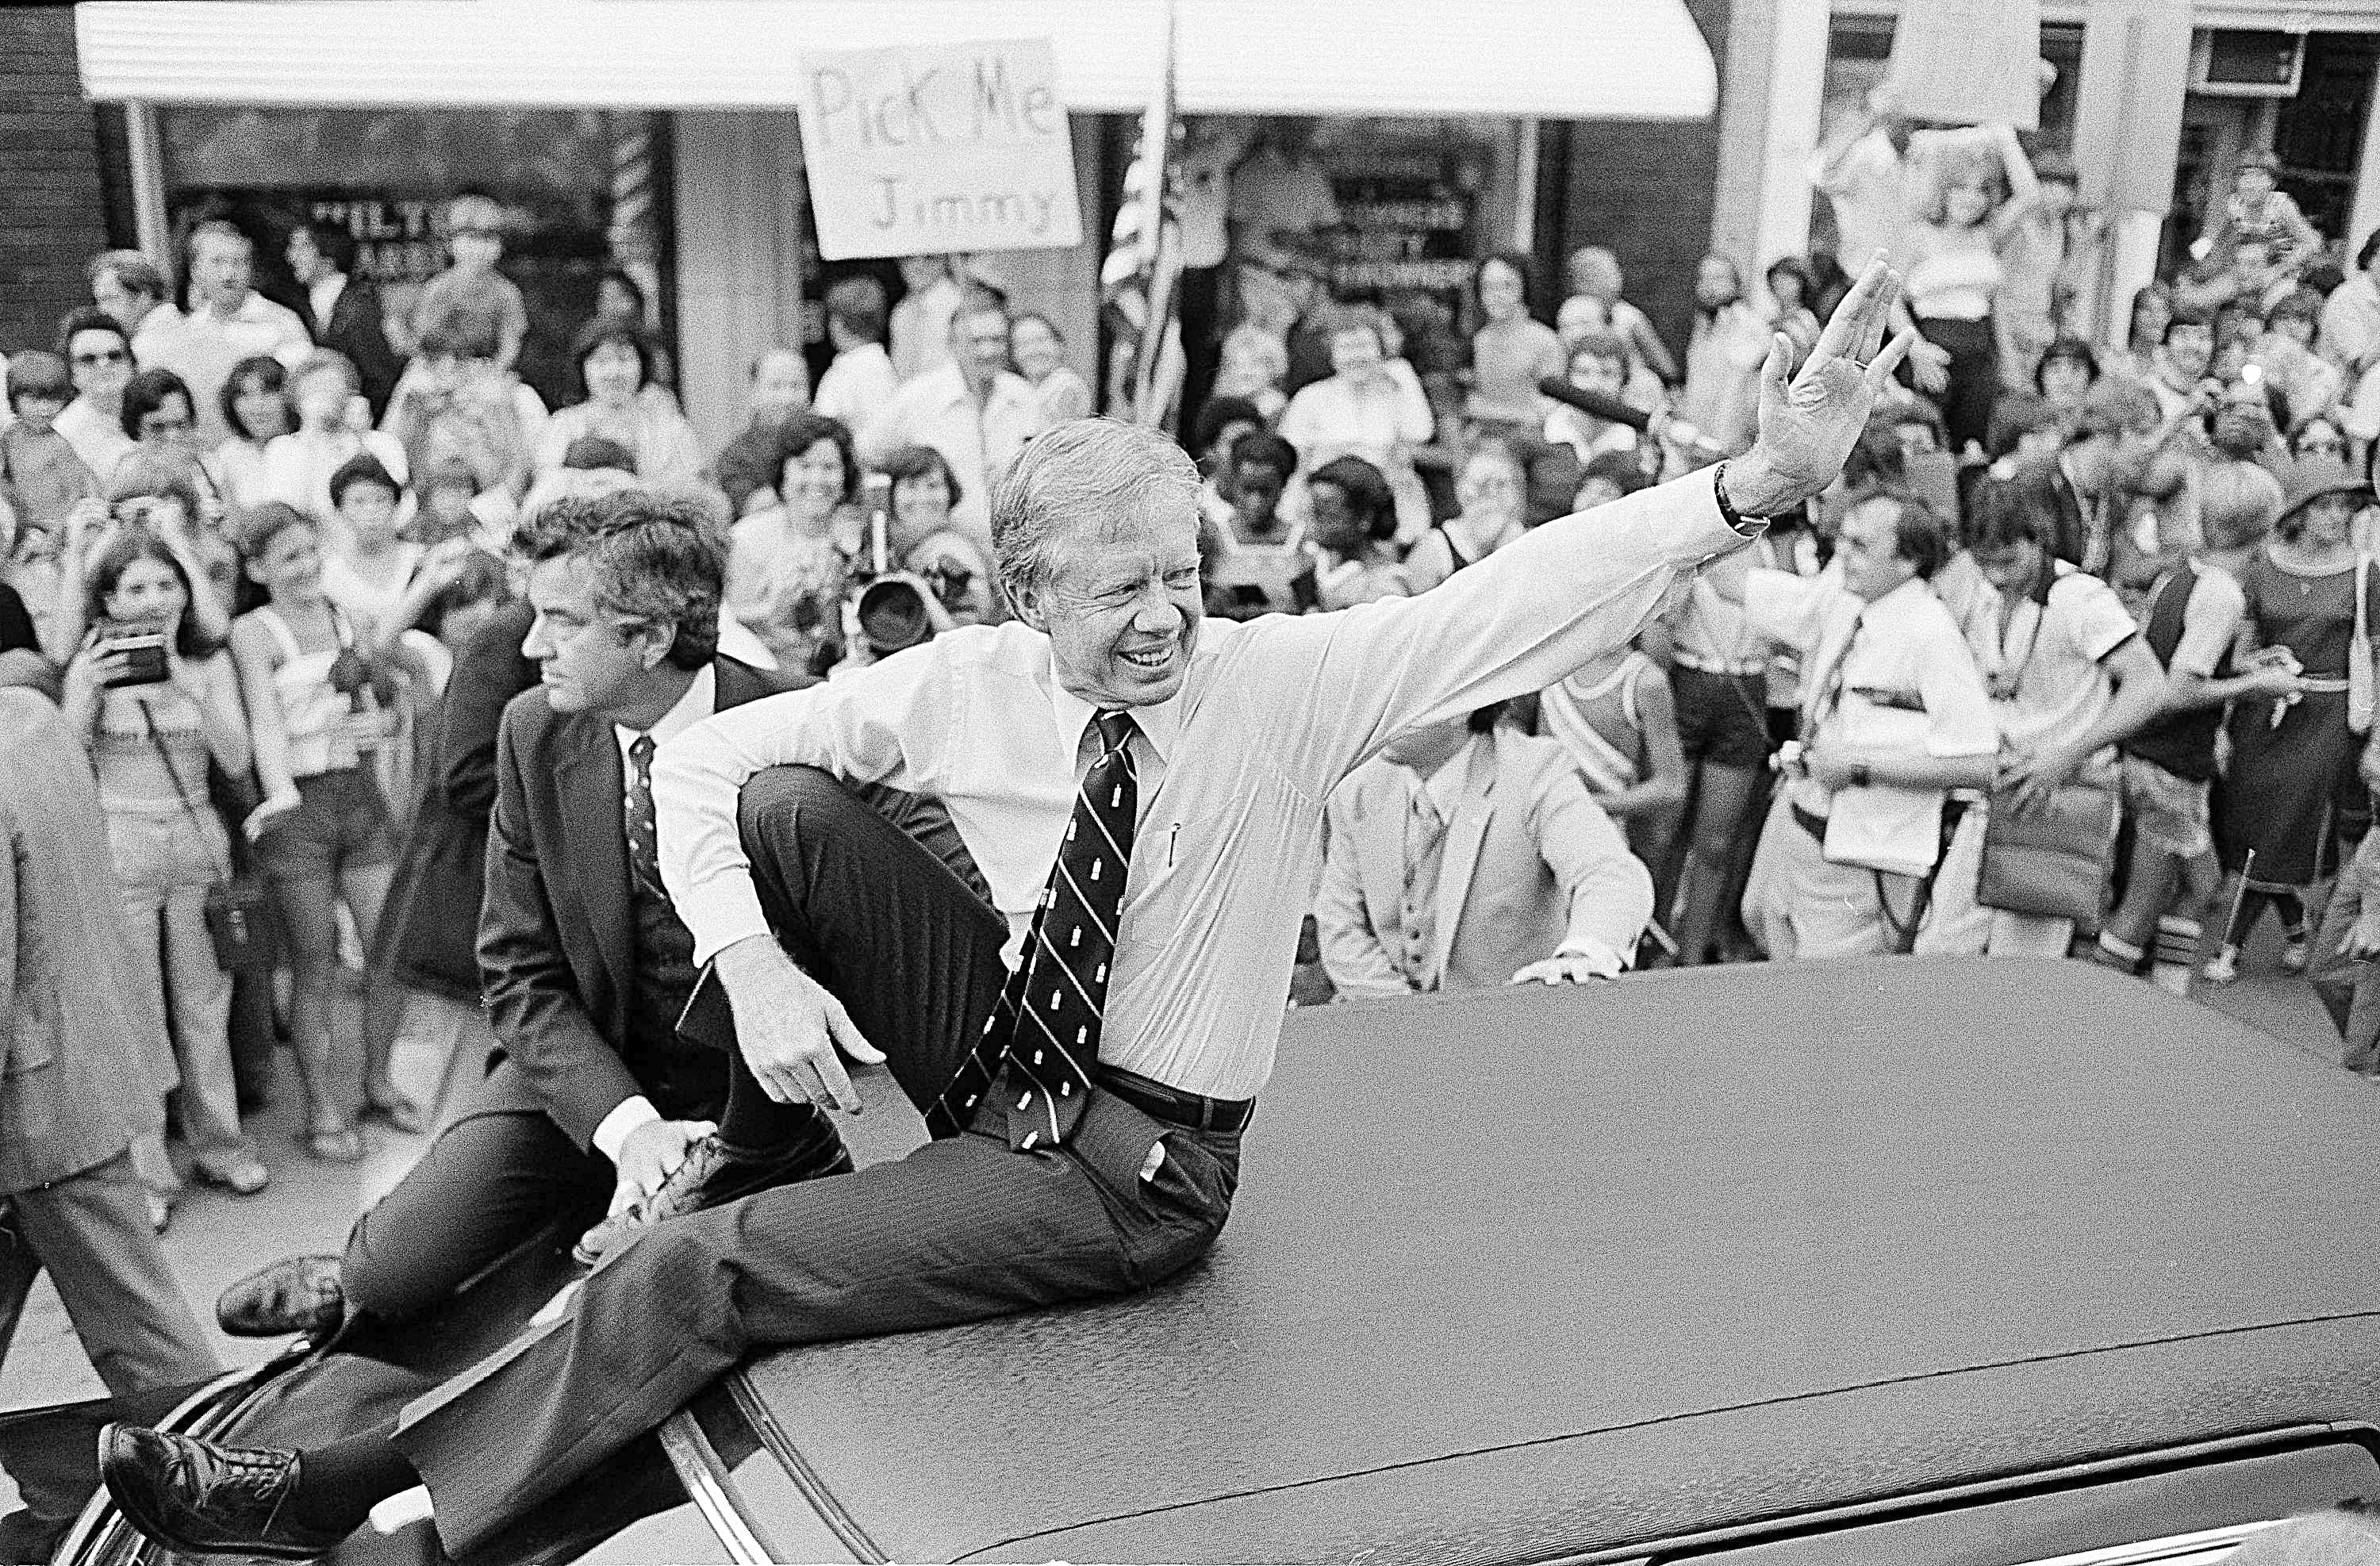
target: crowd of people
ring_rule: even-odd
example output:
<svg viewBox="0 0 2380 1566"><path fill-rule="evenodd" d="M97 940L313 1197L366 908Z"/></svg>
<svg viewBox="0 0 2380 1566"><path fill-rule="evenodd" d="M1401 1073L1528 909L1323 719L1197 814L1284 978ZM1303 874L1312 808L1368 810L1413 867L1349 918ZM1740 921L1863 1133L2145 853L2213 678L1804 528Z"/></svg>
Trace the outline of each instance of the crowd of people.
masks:
<svg viewBox="0 0 2380 1566"><path fill-rule="evenodd" d="M1844 248L1872 245L1905 271L1909 361L1840 482L1678 593L1642 637L1542 691L1396 747L1337 804L1300 1001L1674 964L1912 951L2087 955L2176 989L2232 978L2258 918L2277 915L2288 969L2316 968L2359 1067L2380 1070L2380 1006L2355 1007L2356 963L2380 948L2360 914L2370 698L2368 475L2380 421L2380 238L2347 270L2251 152L2179 276L2141 290L2119 342L2094 342L2087 300L2101 237L2067 166L2002 128L1928 130L1884 115L1852 125L1816 168ZM825 291L832 363L814 389L800 352L771 346L752 360L748 423L708 453L671 393L633 281L619 273L572 346L581 399L552 410L512 372L527 314L502 270L502 209L467 195L445 212L451 263L404 321L388 320L335 229L302 225L282 240L303 310L256 291L252 237L220 220L188 234L186 300L145 255L105 252L50 345L10 353L0 451L0 658L54 691L96 770L142 984L168 1019L190 1174L240 1195L269 1179L241 1112L268 1094L276 1036L292 1046L307 1153L353 1160L359 1117L419 1130L425 1116L389 1074L392 1042L432 1015L449 1045L475 1027L468 941L404 932L435 854L453 870L436 748L455 659L492 624L519 640L514 528L559 500L638 486L705 497L729 545L721 649L755 668L824 678L954 626L1008 619L988 520L991 486L1039 431L1094 409L1051 321L1017 312L958 257L908 258L897 307L874 277L846 276ZM1689 338L1665 343L1605 248L1579 248L1555 299L1519 254L1482 259L1460 317L1423 294L1336 299L1308 243L1329 193L1287 138L1260 142L1232 202L1232 259L1184 324L1189 386L1179 431L1201 469L1201 592L1210 616L1296 615L1428 591L1551 517L1594 507L1746 448L1773 340L1805 354L1849 281L1832 256L1700 263ZM153 1135L135 1151L161 1225L182 1181ZM342 966L365 975L359 1044L334 1041ZM242 907L277 935L261 955L225 948L226 920ZM2329 929L2317 896L2346 865Z"/></svg>
<svg viewBox="0 0 2380 1566"><path fill-rule="evenodd" d="M755 355L747 423L710 451L682 412L625 273L573 342L579 400L552 409L510 369L527 325L493 202L457 197L444 215L451 262L404 322L387 320L334 229L283 237L302 310L256 292L252 237L220 220L188 232L184 298L147 256L108 251L50 344L10 352L0 449L0 676L8 721L81 748L120 919L97 957L138 1038L110 1201L162 1230L185 1178L252 1196L271 1175L248 1123L289 1047L308 1157L356 1161L364 1121L428 1129L390 1064L407 1036L496 1071L338 1257L266 1274L225 1302L225 1324L261 1331L425 1309L557 1206L593 1204L584 1258L730 1193L850 1167L814 1092L679 1034L698 970L759 919L792 950L813 915L823 968L920 961L887 933L923 916L972 963L966 995L860 986L823 1014L853 1060L881 1029L950 1036L919 1103L931 1126L968 1069L960 1030L1000 989L998 910L1013 943L1062 906L1047 860L1002 839L1075 791L1042 720L1092 723L1091 772L1209 790L1165 838L1163 900L1220 897L1309 927L1290 995L1229 998L1251 1039L1291 1004L1614 977L1633 966L1922 953L2088 958L2175 989L2230 979L2266 910L2347 1035L2347 1065L2380 1074L2380 837L2362 837L2376 787L2367 511L2380 423L2380 236L2345 270L2252 155L2180 276L2141 291L2120 344L2086 320L2096 231L2064 168L2004 130L1926 131L1879 116L1824 160L1844 253L1872 242L1908 279L1860 406L1901 365L1824 492L1739 516L1725 465L1750 461L1827 319L1868 298L1830 256L1699 263L1691 334L1665 342L1606 248L1577 249L1555 299L1514 253L1481 259L1459 312L1423 294L1339 299L1307 245L1329 199L1293 139L1261 141L1232 204L1229 273L1186 291L1181 455L1100 422L1059 331L947 256L905 260L900 299L865 275L825 291L832 363L816 386L792 346ZM1171 748L1230 704L1160 719L1203 620L1263 710L1294 717L1276 756ZM1127 492L1195 492L1196 553L1180 561L1127 516L1060 575L1040 522ZM1193 1099L1221 1169L1262 1072L1245 1059L1195 1091L1101 1058L1099 1084L1162 1120ZM1285 826L1271 868L1316 859L1313 884L1285 885L1203 840L1224 819L1261 823L1316 783L1314 843ZM765 864L735 854L736 793L771 763L801 763L892 796L754 783L743 804L781 829ZM1191 962L1123 943L1063 847L1057 868L1119 967ZM1582 576L1585 607L1530 598L1503 550ZM326 1516L416 1472L378 1447ZM1592 512L1712 469L1611 515L1658 521L1597 546ZM1208 931L1214 959L1269 973L1264 954ZM1152 593L1190 614L1191 633L1144 623ZM886 820L929 855L877 861ZM1073 986L1097 1027L1109 965ZM793 982L745 967L731 994ZM162 1317L180 1364L206 1351Z"/></svg>

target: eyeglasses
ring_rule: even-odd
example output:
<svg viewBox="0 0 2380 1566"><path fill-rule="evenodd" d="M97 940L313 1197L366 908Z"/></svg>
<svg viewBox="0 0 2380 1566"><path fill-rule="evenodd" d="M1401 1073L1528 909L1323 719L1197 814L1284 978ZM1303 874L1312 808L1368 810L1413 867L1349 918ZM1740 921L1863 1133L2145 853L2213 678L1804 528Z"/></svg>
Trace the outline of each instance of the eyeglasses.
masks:
<svg viewBox="0 0 2380 1566"><path fill-rule="evenodd" d="M2299 451L2301 455L2325 453L2342 455L2345 450L2344 439L2325 438L2313 438L2300 443Z"/></svg>
<svg viewBox="0 0 2380 1566"><path fill-rule="evenodd" d="M71 360L75 365L91 366L127 362L129 355L123 349L117 348L96 353L78 353L71 356Z"/></svg>

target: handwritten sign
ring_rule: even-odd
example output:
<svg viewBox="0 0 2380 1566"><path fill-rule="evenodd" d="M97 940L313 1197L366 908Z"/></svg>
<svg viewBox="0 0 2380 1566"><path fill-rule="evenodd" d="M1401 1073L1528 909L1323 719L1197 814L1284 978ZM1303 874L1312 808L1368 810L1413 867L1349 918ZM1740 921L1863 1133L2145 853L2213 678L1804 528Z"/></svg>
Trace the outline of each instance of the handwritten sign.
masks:
<svg viewBox="0 0 2380 1566"><path fill-rule="evenodd" d="M820 250L829 260L1075 246L1083 237L1067 115L1057 91L1052 47L1044 40L817 53L805 57L799 116Z"/></svg>
<svg viewBox="0 0 2380 1566"><path fill-rule="evenodd" d="M1900 9L1888 78L1906 113L1920 118L1963 124L2007 124L2022 130L2037 129L2042 86L2039 48L2040 0L1909 0Z"/></svg>

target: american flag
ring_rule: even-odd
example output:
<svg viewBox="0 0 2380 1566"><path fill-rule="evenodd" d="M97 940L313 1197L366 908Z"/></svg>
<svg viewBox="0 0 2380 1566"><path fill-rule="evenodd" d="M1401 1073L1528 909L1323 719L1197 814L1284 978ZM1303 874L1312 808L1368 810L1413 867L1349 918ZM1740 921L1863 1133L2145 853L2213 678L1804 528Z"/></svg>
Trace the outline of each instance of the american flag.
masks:
<svg viewBox="0 0 2380 1566"><path fill-rule="evenodd" d="M1181 248L1171 149L1176 133L1173 6L1164 7L1160 76L1142 121L1139 145L1124 175L1123 198L1101 273L1102 299L1110 332L1107 407L1112 416L1148 426L1162 423L1179 390L1184 361L1175 321Z"/></svg>

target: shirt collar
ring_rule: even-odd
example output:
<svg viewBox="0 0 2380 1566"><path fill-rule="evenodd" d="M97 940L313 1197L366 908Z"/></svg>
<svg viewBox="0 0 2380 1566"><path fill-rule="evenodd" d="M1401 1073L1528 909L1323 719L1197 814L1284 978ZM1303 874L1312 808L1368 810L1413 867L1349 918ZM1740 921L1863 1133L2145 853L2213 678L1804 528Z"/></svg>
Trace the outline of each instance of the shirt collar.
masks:
<svg viewBox="0 0 2380 1566"><path fill-rule="evenodd" d="M1166 761L1182 727L1180 691L1161 703L1127 709L1160 762ZM1053 662L1048 668L1052 713L1060 737L1065 741L1070 756L1079 749L1082 735L1099 710L1088 701L1063 687L1056 678Z"/></svg>
<svg viewBox="0 0 2380 1566"><path fill-rule="evenodd" d="M716 703L716 678L714 665L707 664L699 670L677 702L643 734L650 734L657 746L663 745L696 723L712 715ZM640 732L615 723L615 734L624 755L640 735Z"/></svg>

